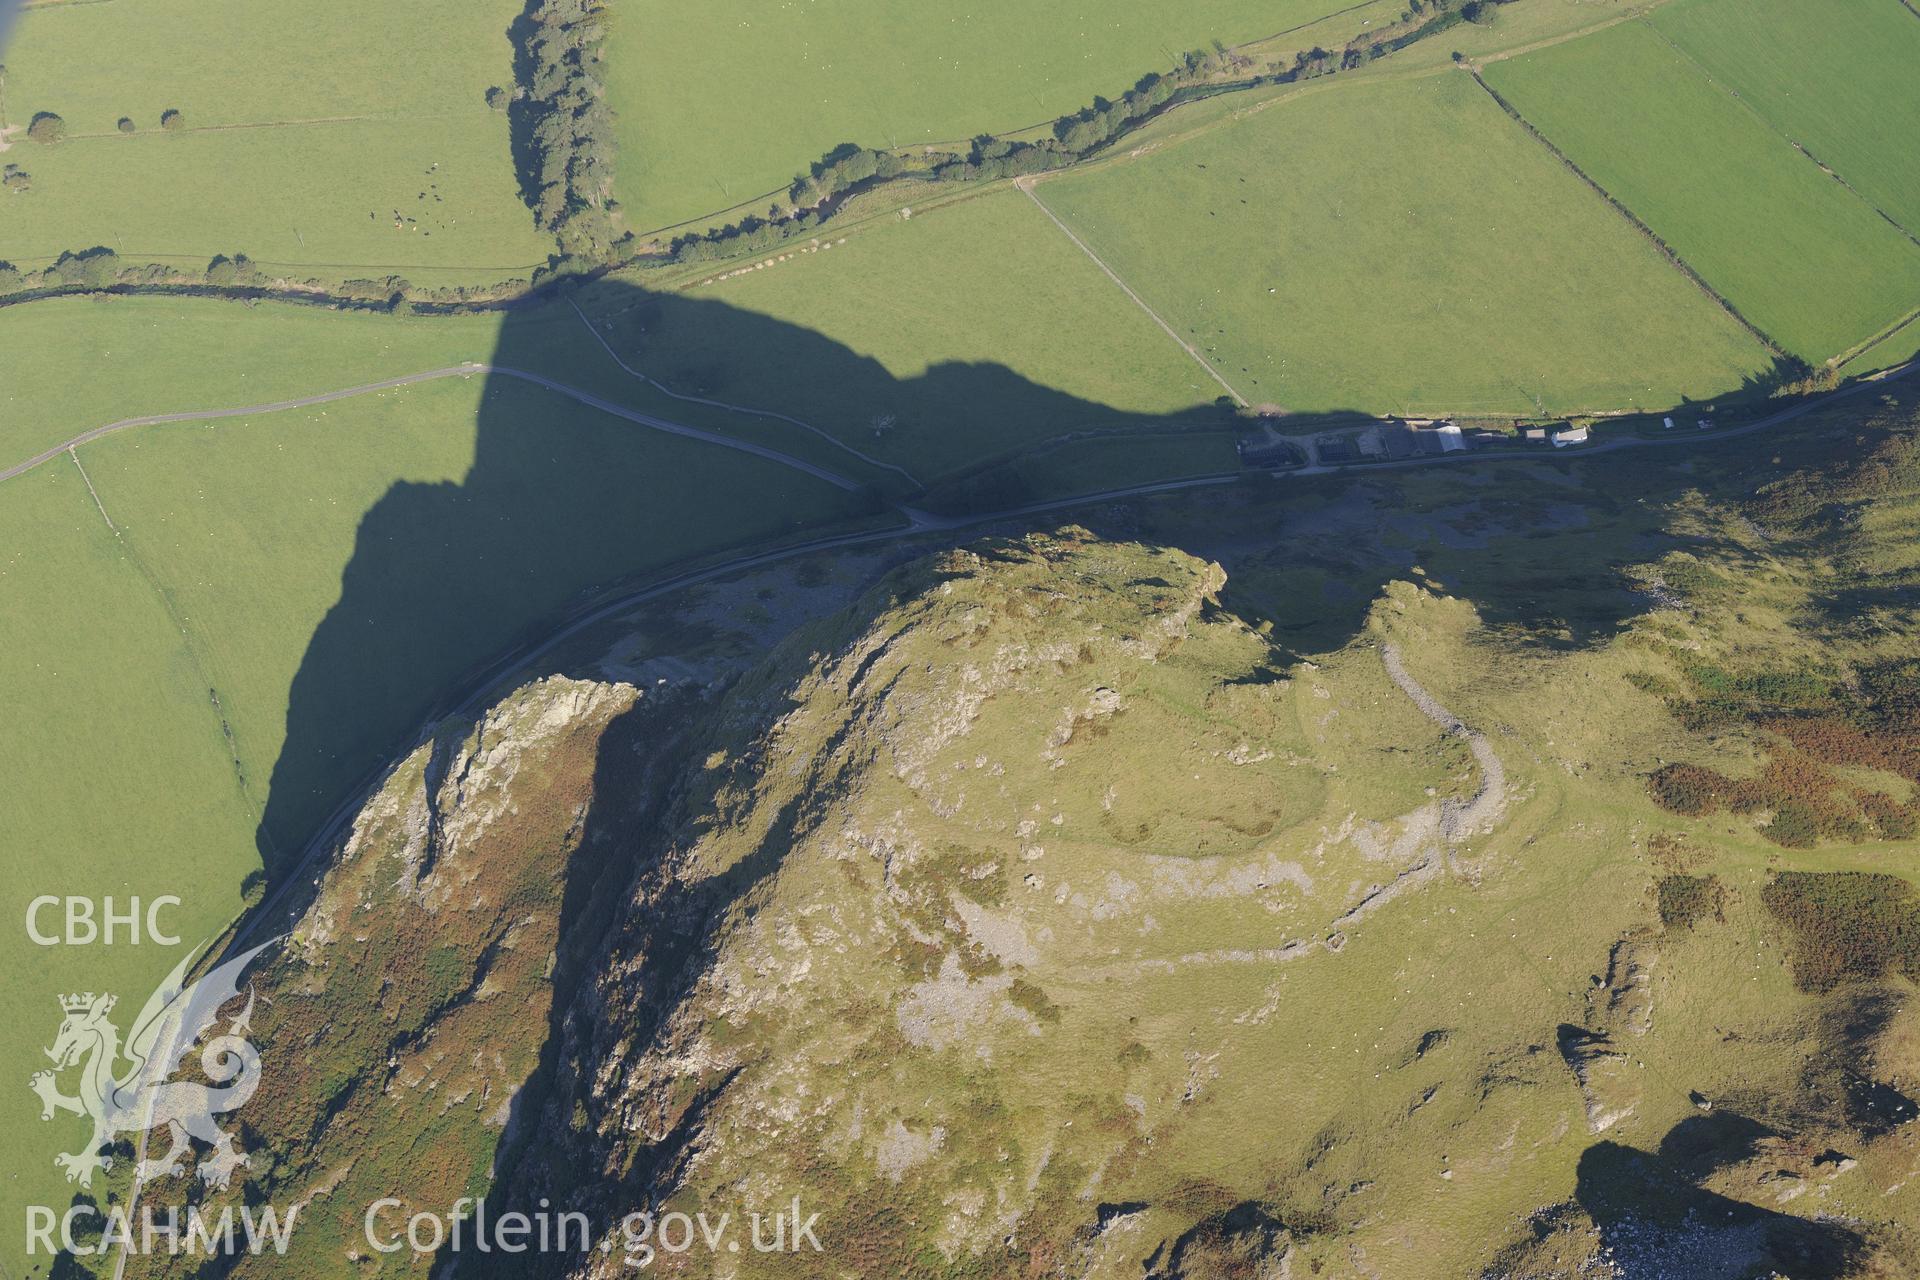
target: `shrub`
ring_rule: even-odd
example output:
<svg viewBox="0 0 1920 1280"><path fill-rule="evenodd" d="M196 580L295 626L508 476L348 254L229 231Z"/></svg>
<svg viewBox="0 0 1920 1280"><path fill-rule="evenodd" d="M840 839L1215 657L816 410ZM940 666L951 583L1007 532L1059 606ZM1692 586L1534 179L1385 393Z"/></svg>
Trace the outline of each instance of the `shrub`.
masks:
<svg viewBox="0 0 1920 1280"><path fill-rule="evenodd" d="M131 134L135 132L137 127L134 121L129 117L122 116L116 123L116 127L121 134Z"/></svg>
<svg viewBox="0 0 1920 1280"><path fill-rule="evenodd" d="M1659 914L1665 928L1678 930L1691 929L1696 924L1710 917L1717 921L1724 920L1724 890L1717 877L1710 875L1702 877L1675 874L1664 877L1658 882L1656 893Z"/></svg>
<svg viewBox="0 0 1920 1280"><path fill-rule="evenodd" d="M47 271L53 280L62 285L100 288L116 282L119 272L119 261L116 253L107 247L97 247L79 252L65 251Z"/></svg>
<svg viewBox="0 0 1920 1280"><path fill-rule="evenodd" d="M1795 981L1804 991L1825 992L1845 981L1881 978L1891 970L1920 982L1920 892L1897 876L1858 872L1807 873L1789 872L1778 875L1762 892L1763 905L1788 929Z"/></svg>
<svg viewBox="0 0 1920 1280"><path fill-rule="evenodd" d="M1041 1023L1057 1023L1061 1016L1061 1008L1048 997L1040 987L1024 978L1015 978L1008 989L1008 998L1014 1004L1032 1015Z"/></svg>
<svg viewBox="0 0 1920 1280"><path fill-rule="evenodd" d="M231 256L219 255L212 259L204 273L208 283L217 286L228 286L250 282L254 277L254 269L250 259L244 253Z"/></svg>
<svg viewBox="0 0 1920 1280"><path fill-rule="evenodd" d="M185 121L182 112L176 108L168 108L161 113L160 124L163 129L172 132L177 132L185 128Z"/></svg>
<svg viewBox="0 0 1920 1280"><path fill-rule="evenodd" d="M484 97L487 107L497 111L506 111L511 101L511 93L499 86L493 86L486 90Z"/></svg>
<svg viewBox="0 0 1920 1280"><path fill-rule="evenodd" d="M1665 765L1653 774L1649 783L1652 798L1663 808L1683 816L1700 817L1714 812L1725 804L1730 797L1734 783L1716 771L1700 766L1683 763Z"/></svg>
<svg viewBox="0 0 1920 1280"><path fill-rule="evenodd" d="M13 192L24 192L30 189L31 183L29 174L17 165L8 164L0 172L0 185Z"/></svg>
<svg viewBox="0 0 1920 1280"><path fill-rule="evenodd" d="M49 112L41 112L32 117L27 130L28 139L42 144L50 145L59 141L66 136L67 128L66 123L59 115Z"/></svg>
<svg viewBox="0 0 1920 1280"><path fill-rule="evenodd" d="M1820 832L1819 817L1811 806L1802 802L1790 800L1781 804L1764 830L1768 839L1787 848L1805 849L1813 846Z"/></svg>

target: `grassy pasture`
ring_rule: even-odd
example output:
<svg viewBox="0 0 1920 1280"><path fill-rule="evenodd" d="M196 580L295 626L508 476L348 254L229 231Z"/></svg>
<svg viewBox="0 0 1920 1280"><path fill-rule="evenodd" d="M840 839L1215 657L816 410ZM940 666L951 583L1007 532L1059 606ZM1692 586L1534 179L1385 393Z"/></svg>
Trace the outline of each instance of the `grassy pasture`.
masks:
<svg viewBox="0 0 1920 1280"><path fill-rule="evenodd" d="M1509 119L1463 75L1358 82L1310 91L1183 142L1039 184L1039 196L1249 399L1304 410L1530 413L1661 405L1731 389L1765 364L1763 349Z"/></svg>
<svg viewBox="0 0 1920 1280"><path fill-rule="evenodd" d="M0 1018L10 1030L0 1047L0 1119L16 1159L0 1188L0 1213L18 1224L28 1203L65 1206L73 1192L52 1163L54 1153L78 1149L86 1131L72 1116L43 1125L38 1100L23 1086L31 1072L49 1065L39 1051L51 1043L61 1017L56 995L87 990L120 992L123 1025L180 955L152 944L47 948L31 943L24 927L27 904L39 894L113 896L123 910L129 896L177 895L184 905L162 920L191 946L225 925L240 905L239 882L256 865L253 836L256 814L243 796L202 672L138 562L107 528L70 459L63 458L0 487L0 699L0 895L8 920L0 935L0 963L9 979L0 990ZM23 1237L9 1234L0 1253L0 1271L13 1276ZM56 911L43 914L40 927L58 929Z"/></svg>
<svg viewBox="0 0 1920 1280"><path fill-rule="evenodd" d="M862 229L826 251L803 252L727 279L715 278L675 295L640 295L624 289L591 290L581 302L628 362L676 390L793 414L878 457L906 466L923 480L1046 439L1096 427L1167 426L1165 418L1211 402L1220 389L1019 193L1003 190ZM894 424L876 435L874 420L891 416Z"/></svg>
<svg viewBox="0 0 1920 1280"><path fill-rule="evenodd" d="M414 271L427 280L494 280L544 262L551 246L518 198L506 117L483 103L487 87L512 83L512 51L505 32L520 7L509 0L487 0L483 7L438 0L310 6L237 0L118 0L114 3L36 6L22 15L8 49L3 123L22 126L38 111L55 111L68 123L69 139L47 148L16 138L6 158L31 173L31 191L9 196L0 229L0 258L34 266L66 250L107 244L129 257L189 261L237 251L291 272L328 277ZM169 108L183 112L184 130L166 133L158 121ZM131 135L116 130L123 115L137 126Z"/></svg>
<svg viewBox="0 0 1920 1280"><path fill-rule="evenodd" d="M0 309L0 351L7 352L7 376L0 384L0 468L91 428L139 415L243 406L302 396L490 357L500 324L498 316L403 317L264 303L252 306L181 297L60 298Z"/></svg>
<svg viewBox="0 0 1920 1280"><path fill-rule="evenodd" d="M1873 337L1920 304L1920 249L1858 197L1837 183L1643 23L1626 23L1588 37L1492 64L1486 78L1580 167L1655 230L1676 252L1777 343L1808 360L1825 360Z"/></svg>
<svg viewBox="0 0 1920 1280"><path fill-rule="evenodd" d="M1116 96L1147 71L1168 67L1179 53L1218 39L1230 44L1263 38L1347 7L1338 0L1206 0L1175 7L1080 0L1041 5L1015 0L991 0L935 15L879 0L829 0L801 5L755 0L720 0L698 6L656 2L614 14L605 65L610 100L618 112L619 186L631 226L645 230L671 225L752 200L791 181L797 171L840 142L903 147L1023 128L1076 109L1098 94Z"/></svg>
<svg viewBox="0 0 1920 1280"><path fill-rule="evenodd" d="M1920 325L1910 325L1894 332L1848 361L1845 367L1849 374L1865 373L1894 367L1905 363L1920 355Z"/></svg>
<svg viewBox="0 0 1920 1280"><path fill-rule="evenodd" d="M1920 130L1920 21L1897 0L1834 0L1815 6L1777 0L1685 0L1653 11L1652 24L1782 133L1803 146L1909 231L1920 233L1920 160L1911 143Z"/></svg>
<svg viewBox="0 0 1920 1280"><path fill-rule="evenodd" d="M275 842L295 843L361 772L385 757L461 674L593 586L834 519L845 511L840 491L773 464L658 434L518 383L493 384L480 377L430 384L249 420L157 427L105 439L82 451L97 489L133 549L164 584L221 696L252 786L263 793Z"/></svg>

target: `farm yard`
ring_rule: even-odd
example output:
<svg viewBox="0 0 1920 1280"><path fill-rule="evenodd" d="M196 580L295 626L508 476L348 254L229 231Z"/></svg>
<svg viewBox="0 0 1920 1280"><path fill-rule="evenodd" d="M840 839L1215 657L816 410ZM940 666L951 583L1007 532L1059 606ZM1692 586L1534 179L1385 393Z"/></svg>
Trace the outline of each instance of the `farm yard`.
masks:
<svg viewBox="0 0 1920 1280"><path fill-rule="evenodd" d="M246 253L264 268L330 279L400 274L435 283L488 282L529 274L552 250L518 193L506 114L487 106L488 88L513 85L513 50L505 33L521 7L511 0L344 1L323 6L241 0L119 0L111 4L35 4L23 14L7 52L0 125L22 131L41 112L58 115L67 131L61 140L43 146L14 131L4 161L26 171L31 187L9 195L0 222L0 259L25 269L98 244L140 261L202 266L216 254Z"/></svg>
<svg viewBox="0 0 1920 1280"><path fill-rule="evenodd" d="M1920 301L1920 245L1817 165L1645 23L1629 22L1581 39L1488 65L1486 78L1512 105L1599 185L1628 208L1749 320L1785 350L1814 363L1845 355L1912 313ZM1848 70L1872 93L1912 101L1915 81L1884 61L1868 60ZM1829 60L1805 67L1783 86L1827 79L1837 71ZM1912 163L1897 147L1889 166Z"/></svg>
<svg viewBox="0 0 1920 1280"><path fill-rule="evenodd" d="M782 190L809 164L840 143L903 148L1040 125L1103 94L1114 98L1147 71L1166 69L1183 50L1264 38L1351 7L1342 0L1202 0L1177 6L1073 0L1038 5L1022 0L981 0L927 22L925 10L881 0L836 0L776 5L760 0L719 0L695 6L655 2L614 12L604 65L610 99L618 115L618 187L630 225L641 233L678 224Z"/></svg>
<svg viewBox="0 0 1920 1280"><path fill-rule="evenodd" d="M1665 405L1734 388L1768 364L1764 349L1462 75L1447 74L1410 80L1358 80L1300 94L1178 143L1040 182L1034 192L1250 401L1313 413L1339 409L1403 413L1540 414Z"/></svg>

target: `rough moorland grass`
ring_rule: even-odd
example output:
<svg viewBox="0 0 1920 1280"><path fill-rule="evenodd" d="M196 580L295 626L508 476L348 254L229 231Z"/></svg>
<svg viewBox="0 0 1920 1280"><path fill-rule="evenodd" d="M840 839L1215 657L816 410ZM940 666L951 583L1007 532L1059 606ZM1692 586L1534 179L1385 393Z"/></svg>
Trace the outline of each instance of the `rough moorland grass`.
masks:
<svg viewBox="0 0 1920 1280"><path fill-rule="evenodd" d="M98 514L72 461L50 466L0 486L0 748L0 893L9 921L0 935L0 1018L9 1030L0 1052L0 1071L13 1087L0 1090L0 1125L5 1125L13 1166L0 1188L0 1213L22 1222L27 1203L64 1206L74 1192L51 1163L56 1152L77 1150L87 1131L78 1119L42 1124L38 1100L24 1087L29 1073L49 1065L39 1050L51 1044L61 1016L57 995L87 990L118 992L122 1029L181 953L149 943L61 947L34 946L24 929L27 904L38 895L114 896L123 911L129 897L179 896L183 905L162 919L191 946L224 925L239 906L239 882L254 867L253 814L242 795L206 684L160 598ZM20 1236L0 1241L0 1267L16 1275ZM41 916L41 928L59 930L57 909Z"/></svg>
<svg viewBox="0 0 1920 1280"><path fill-rule="evenodd" d="M242 406L316 394L405 374L490 358L500 322L497 316L400 317L360 312L332 312L300 305L243 304L181 298L106 296L49 300L0 308L0 351L6 351L7 376L0 383L0 468L12 464L88 429L133 416Z"/></svg>
<svg viewBox="0 0 1920 1280"><path fill-rule="evenodd" d="M1644 24L1627 23L1586 38L1493 64L1486 78L1584 171L1640 217L1714 287L1784 348L1808 360L1825 360L1866 341L1911 311L1920 299L1920 250L1857 196L1827 175Z"/></svg>
<svg viewBox="0 0 1920 1280"><path fill-rule="evenodd" d="M742 203L785 185L804 167L841 142L903 147L1025 127L1077 109L1099 93L1115 98L1145 72L1168 67L1178 53L1218 39L1230 44L1265 37L1348 6L1337 0L1204 0L1176 7L1078 0L1048 4L993 0L935 13L882 0L845 0L778 6L755 0L719 0L697 5L646 4L615 12L605 66L610 99L618 114L619 188L632 227L646 231Z"/></svg>
<svg viewBox="0 0 1920 1280"><path fill-rule="evenodd" d="M1896 0L1833 0L1816 6L1774 0L1685 0L1653 11L1653 25L1731 89L1778 130L1807 149L1908 230L1920 234L1920 159L1911 143L1920 130L1920 22Z"/></svg>
<svg viewBox="0 0 1920 1280"><path fill-rule="evenodd" d="M0 229L0 258L32 266L65 250L107 245L130 257L208 258L237 252L323 278L433 268L436 278L495 279L544 261L551 246L518 198L506 117L483 102L487 87L512 83L512 53L505 30L521 7L512 0L486 0L480 7L443 0L396 6L357 0L323 6L130 0L122 4L38 6L23 15L6 52L5 121L23 125L35 112L54 111L66 120L71 136L50 148L19 142L6 157L31 173L31 190L9 196ZM162 131L159 116L169 108L182 112L184 131ZM115 127L123 115L138 127L130 136Z"/></svg>
<svg viewBox="0 0 1920 1280"><path fill-rule="evenodd" d="M492 387L477 379L437 383L258 419L162 427L105 439L81 452L107 509L124 529L124 542L166 587L228 715L255 799L267 809L275 845L295 844L353 780L394 750L457 677L593 586L833 519L845 510L840 491L772 464L646 430L517 383Z"/></svg>
<svg viewBox="0 0 1920 1280"><path fill-rule="evenodd" d="M651 303L627 290L593 294L582 301L629 362L676 389L794 414L868 452L910 468L924 480L1028 444L1089 428L1118 426L1210 404L1220 389L1019 193L1005 190L859 231L828 250L795 253L786 260ZM893 421L876 435L875 419Z"/></svg>
<svg viewBox="0 0 1920 1280"><path fill-rule="evenodd" d="M1141 157L1044 182L1038 193L1251 402L1276 402L1290 409L1510 413L1661 406L1734 388L1765 364L1763 349L1508 118L1463 75L1365 82L1306 93L1246 119Z"/></svg>

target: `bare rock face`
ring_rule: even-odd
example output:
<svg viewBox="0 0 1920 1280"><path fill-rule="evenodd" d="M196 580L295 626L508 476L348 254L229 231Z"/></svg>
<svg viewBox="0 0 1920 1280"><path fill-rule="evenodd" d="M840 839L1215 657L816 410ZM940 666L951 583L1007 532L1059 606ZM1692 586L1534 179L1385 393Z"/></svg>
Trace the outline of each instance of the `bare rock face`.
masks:
<svg viewBox="0 0 1920 1280"><path fill-rule="evenodd" d="M519 1099L538 1069L557 984L567 969L564 929L599 876L619 873L622 850L592 815L621 807L645 763L640 751L675 720L676 693L554 677L523 686L468 723L447 723L393 768L367 800L271 967L260 975L253 1025L263 1064L261 1089L247 1113L251 1175L280 1205L299 1204L302 1249L311 1274L327 1274L366 1253L362 1216L367 1205L400 1189L418 1207L450 1205L488 1171L495 1146L523 1120ZM192 1170L146 1189L154 1201L177 1200L191 1185ZM269 1276L281 1259L240 1258L236 1274ZM162 1273L158 1259L134 1263L129 1274ZM620 758L619 782L609 782L605 756Z"/></svg>
<svg viewBox="0 0 1920 1280"><path fill-rule="evenodd" d="M1584 1098L1586 1118L1591 1132L1600 1134L1636 1113L1645 1088L1644 1067L1633 1055L1632 1039L1648 1034L1653 1024L1652 973L1659 957L1651 934L1637 931L1617 941L1609 950L1607 971L1587 994L1588 1016L1583 1026L1562 1025L1556 1038L1562 1056L1578 1082Z"/></svg>

